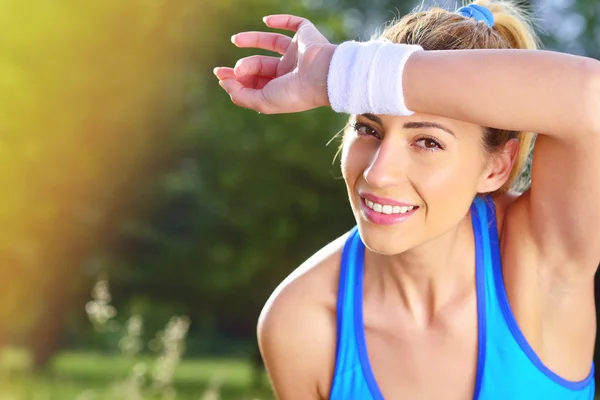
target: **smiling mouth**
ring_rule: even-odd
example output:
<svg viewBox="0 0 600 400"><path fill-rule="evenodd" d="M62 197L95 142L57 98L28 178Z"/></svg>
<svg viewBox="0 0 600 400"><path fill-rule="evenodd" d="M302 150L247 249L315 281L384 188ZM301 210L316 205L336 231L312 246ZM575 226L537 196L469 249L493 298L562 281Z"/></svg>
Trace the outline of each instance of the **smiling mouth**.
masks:
<svg viewBox="0 0 600 400"><path fill-rule="evenodd" d="M389 215L394 214L404 214L418 208L418 206L396 206L379 204L369 200L365 198L362 198L367 206L368 207L377 213Z"/></svg>

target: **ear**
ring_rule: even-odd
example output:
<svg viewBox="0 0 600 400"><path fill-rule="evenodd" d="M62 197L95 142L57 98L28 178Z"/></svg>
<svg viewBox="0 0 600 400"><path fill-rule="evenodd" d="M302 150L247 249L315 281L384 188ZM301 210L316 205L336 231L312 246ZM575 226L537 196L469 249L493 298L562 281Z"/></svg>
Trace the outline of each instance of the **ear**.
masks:
<svg viewBox="0 0 600 400"><path fill-rule="evenodd" d="M492 155L490 160L481 177L478 187L478 193L488 193L493 192L502 187L509 177L516 159L519 148L519 143L517 139L510 139L504 146L502 150Z"/></svg>

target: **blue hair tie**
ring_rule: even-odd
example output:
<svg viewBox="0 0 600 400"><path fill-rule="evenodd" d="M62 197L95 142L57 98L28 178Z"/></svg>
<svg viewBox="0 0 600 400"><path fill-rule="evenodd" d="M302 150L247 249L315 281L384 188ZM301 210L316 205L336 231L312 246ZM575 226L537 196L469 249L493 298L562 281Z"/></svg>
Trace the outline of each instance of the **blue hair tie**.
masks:
<svg viewBox="0 0 600 400"><path fill-rule="evenodd" d="M485 22L488 26L493 27L494 25L494 18L492 12L488 8L475 4L471 4L459 8L456 12L461 15L466 17L475 19L477 21L481 21Z"/></svg>

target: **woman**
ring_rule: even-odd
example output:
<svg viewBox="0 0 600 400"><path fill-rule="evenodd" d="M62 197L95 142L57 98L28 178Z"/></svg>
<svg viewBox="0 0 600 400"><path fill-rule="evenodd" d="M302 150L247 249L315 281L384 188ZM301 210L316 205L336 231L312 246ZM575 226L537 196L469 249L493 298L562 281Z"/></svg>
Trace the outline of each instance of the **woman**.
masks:
<svg viewBox="0 0 600 400"><path fill-rule="evenodd" d="M278 287L261 313L258 330L261 352L277 397L284 399L594 399L592 355L596 336L593 279L600 257L600 156L600 63L588 58L535 50L536 39L522 13L510 3L479 0L452 13L438 8L412 13L389 25L377 40L332 45L304 18L277 14L264 18L268 27L295 31L294 38L267 32L244 32L231 38L238 47L256 47L281 53L281 58L254 56L240 60L234 68L215 68L215 74L235 104L265 113L297 112L323 106L352 114L343 138L342 169L357 227L317 252ZM521 171L531 146L532 133L538 133L530 188L519 195L508 190Z"/></svg>

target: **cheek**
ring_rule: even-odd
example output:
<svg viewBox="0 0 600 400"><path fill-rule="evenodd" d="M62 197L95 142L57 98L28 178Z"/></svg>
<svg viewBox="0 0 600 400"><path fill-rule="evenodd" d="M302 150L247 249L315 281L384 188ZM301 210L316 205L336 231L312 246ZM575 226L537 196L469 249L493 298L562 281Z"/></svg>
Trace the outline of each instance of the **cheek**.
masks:
<svg viewBox="0 0 600 400"><path fill-rule="evenodd" d="M471 156L471 154L458 152L438 157L430 157L426 165L422 164L413 171L413 185L422 197L426 205L428 225L431 232L444 232L456 225L464 218L477 191L477 187L481 160Z"/></svg>
<svg viewBox="0 0 600 400"><path fill-rule="evenodd" d="M462 192L468 192L469 196L476 186L479 174L480 160L458 151L445 151L438 154L420 154L414 157L411 166L410 177L415 187L426 194L431 194L440 193L447 197L448 194L457 195Z"/></svg>
<svg viewBox="0 0 600 400"><path fill-rule="evenodd" d="M461 183L460 162L456 156L449 152L440 152L435 154L423 153L413 154L409 171L407 171L407 175L417 190L423 193L424 196L437 192L443 192L447 193L448 189L454 188Z"/></svg>
<svg viewBox="0 0 600 400"><path fill-rule="evenodd" d="M341 164L342 174L348 186L353 186L357 180L368 167L374 151L377 150L372 148L373 146L364 141L360 141L353 137L345 138L341 153Z"/></svg>

